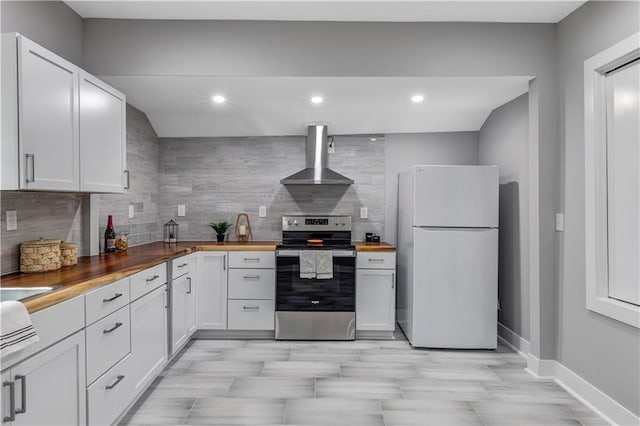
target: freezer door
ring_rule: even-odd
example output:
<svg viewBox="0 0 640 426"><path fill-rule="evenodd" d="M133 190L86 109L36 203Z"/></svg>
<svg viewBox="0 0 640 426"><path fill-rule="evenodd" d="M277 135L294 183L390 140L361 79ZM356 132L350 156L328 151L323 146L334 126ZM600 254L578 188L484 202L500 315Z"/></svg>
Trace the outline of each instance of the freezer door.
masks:
<svg viewBox="0 0 640 426"><path fill-rule="evenodd" d="M415 239L413 289L413 330L411 344L417 347L483 349L495 349L497 344L497 279L498 257L498 229L470 229L466 230L441 228L437 229L415 228Z"/></svg>
<svg viewBox="0 0 640 426"><path fill-rule="evenodd" d="M498 227L498 202L499 178L497 166L415 166L414 226L433 227Z"/></svg>

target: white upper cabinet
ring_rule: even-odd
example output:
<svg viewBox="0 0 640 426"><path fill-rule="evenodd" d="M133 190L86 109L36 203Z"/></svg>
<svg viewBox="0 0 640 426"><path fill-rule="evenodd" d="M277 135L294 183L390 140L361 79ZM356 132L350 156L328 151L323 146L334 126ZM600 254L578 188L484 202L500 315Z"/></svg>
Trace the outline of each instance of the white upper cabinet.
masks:
<svg viewBox="0 0 640 426"><path fill-rule="evenodd" d="M78 76L79 70L76 66L23 37L18 37L18 66L19 172L21 189L56 190L77 190L79 186L78 154L79 150L78 113Z"/></svg>
<svg viewBox="0 0 640 426"><path fill-rule="evenodd" d="M84 71L80 70L79 100L80 116L80 190L90 192L121 192L128 187L128 172L126 172L126 97L120 92Z"/></svg>
<svg viewBox="0 0 640 426"><path fill-rule="evenodd" d="M94 77L89 75L76 66L41 46L16 33L2 34L2 122L1 157L2 167L0 189L9 190L20 190L106 192L123 192L128 180L125 171L126 157L125 96Z"/></svg>

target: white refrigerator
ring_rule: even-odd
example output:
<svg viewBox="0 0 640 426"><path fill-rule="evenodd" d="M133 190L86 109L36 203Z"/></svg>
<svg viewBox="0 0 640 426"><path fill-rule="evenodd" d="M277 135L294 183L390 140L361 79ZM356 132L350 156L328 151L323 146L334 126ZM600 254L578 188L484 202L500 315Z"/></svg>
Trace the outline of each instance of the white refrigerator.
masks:
<svg viewBox="0 0 640 426"><path fill-rule="evenodd" d="M399 175L398 200L398 244L397 297L398 323L414 347L475 349L495 349L497 344L498 232L498 208L499 176L497 166L414 166Z"/></svg>

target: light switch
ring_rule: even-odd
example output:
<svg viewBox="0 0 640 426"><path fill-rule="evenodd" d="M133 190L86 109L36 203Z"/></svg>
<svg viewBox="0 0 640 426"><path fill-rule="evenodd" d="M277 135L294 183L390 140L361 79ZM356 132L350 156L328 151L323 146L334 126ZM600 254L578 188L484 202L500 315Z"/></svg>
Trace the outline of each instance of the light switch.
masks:
<svg viewBox="0 0 640 426"><path fill-rule="evenodd" d="M184 205L178 205L178 209L177 216L182 217L186 215L186 206Z"/></svg>
<svg viewBox="0 0 640 426"><path fill-rule="evenodd" d="M128 217L129 219L133 219L135 215L134 205L130 204L129 207L128 213Z"/></svg>
<svg viewBox="0 0 640 426"><path fill-rule="evenodd" d="M12 231L17 230L17 211L15 210L7 210L6 213L6 221L7 231Z"/></svg>
<svg viewBox="0 0 640 426"><path fill-rule="evenodd" d="M557 213L555 216L555 227L556 231L561 232L565 231L564 230L564 214L560 213Z"/></svg>
<svg viewBox="0 0 640 426"><path fill-rule="evenodd" d="M368 208L366 207L361 207L360 210L360 219L368 219Z"/></svg>
<svg viewBox="0 0 640 426"><path fill-rule="evenodd" d="M259 217L263 218L266 217L266 206L259 206Z"/></svg>

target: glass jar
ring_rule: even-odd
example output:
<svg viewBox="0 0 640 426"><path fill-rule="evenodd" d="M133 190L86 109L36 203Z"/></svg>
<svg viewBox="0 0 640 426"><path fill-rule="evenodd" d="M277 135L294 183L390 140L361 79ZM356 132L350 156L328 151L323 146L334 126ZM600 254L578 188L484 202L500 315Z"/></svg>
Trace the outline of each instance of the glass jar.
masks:
<svg viewBox="0 0 640 426"><path fill-rule="evenodd" d="M128 246L128 239L127 235L129 235L125 232L120 232L116 237L115 242L115 246L117 250L127 250Z"/></svg>

